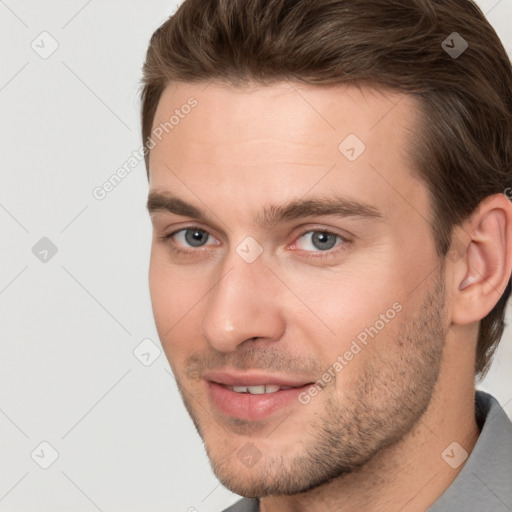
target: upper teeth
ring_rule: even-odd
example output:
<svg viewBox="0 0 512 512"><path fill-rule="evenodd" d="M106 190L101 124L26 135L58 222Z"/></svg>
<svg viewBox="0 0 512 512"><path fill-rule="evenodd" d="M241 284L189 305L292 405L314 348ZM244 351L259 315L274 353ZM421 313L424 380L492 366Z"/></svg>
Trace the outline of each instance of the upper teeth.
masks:
<svg viewBox="0 0 512 512"><path fill-rule="evenodd" d="M227 386L228 388L236 392L241 393L259 394L270 393L274 393L282 389L288 389L292 387L290 386L266 385L258 385L256 386Z"/></svg>

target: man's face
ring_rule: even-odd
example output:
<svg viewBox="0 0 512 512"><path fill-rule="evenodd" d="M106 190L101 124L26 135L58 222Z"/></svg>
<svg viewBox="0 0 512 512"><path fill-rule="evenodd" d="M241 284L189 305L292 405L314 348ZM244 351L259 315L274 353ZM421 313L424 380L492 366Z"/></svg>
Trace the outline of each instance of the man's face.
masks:
<svg viewBox="0 0 512 512"><path fill-rule="evenodd" d="M408 150L410 141L419 134L415 125L416 105L410 96L342 86L323 88L286 83L271 86L237 89L215 84L174 84L166 89L158 106L153 127L166 123L178 108L181 118L152 150L150 160L150 207L154 229L150 270L150 287L157 330L186 406L206 446L215 473L228 488L245 496L291 494L311 489L360 466L410 432L428 405L439 373L445 336L449 325L444 305L444 278L428 222L431 212L426 186L417 179ZM192 96L197 103L193 108L182 108Z"/></svg>

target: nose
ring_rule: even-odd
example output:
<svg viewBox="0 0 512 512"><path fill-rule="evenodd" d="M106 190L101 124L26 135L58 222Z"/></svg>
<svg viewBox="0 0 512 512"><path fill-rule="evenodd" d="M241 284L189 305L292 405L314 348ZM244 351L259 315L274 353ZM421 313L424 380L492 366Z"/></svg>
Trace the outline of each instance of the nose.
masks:
<svg viewBox="0 0 512 512"><path fill-rule="evenodd" d="M282 307L279 303L279 282L265 264L261 258L251 263L246 263L235 253L232 258L225 262L224 269L206 298L206 309L202 319L201 330L203 335L212 347L223 352L231 352L247 340L255 339L271 343L280 339L285 332L285 323L282 311Z"/></svg>

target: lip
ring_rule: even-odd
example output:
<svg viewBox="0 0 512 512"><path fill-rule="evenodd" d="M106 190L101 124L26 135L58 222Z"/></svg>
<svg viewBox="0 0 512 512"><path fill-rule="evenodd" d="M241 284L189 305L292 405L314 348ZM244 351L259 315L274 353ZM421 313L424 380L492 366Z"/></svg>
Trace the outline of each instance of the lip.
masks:
<svg viewBox="0 0 512 512"><path fill-rule="evenodd" d="M306 379L300 379L294 378L254 372L228 372L212 371L210 372L206 372L203 377L207 381L212 382L226 386L253 386L269 384L271 385L286 386L290 386L296 388L311 384L313 383Z"/></svg>
<svg viewBox="0 0 512 512"><path fill-rule="evenodd" d="M298 395L314 383L308 381L265 374L247 373L240 373L210 372L204 376L207 385L209 401L214 410L227 417L252 421L260 421L291 407L299 406ZM254 386L266 384L293 387L270 393L261 394L239 393L232 390L226 386Z"/></svg>

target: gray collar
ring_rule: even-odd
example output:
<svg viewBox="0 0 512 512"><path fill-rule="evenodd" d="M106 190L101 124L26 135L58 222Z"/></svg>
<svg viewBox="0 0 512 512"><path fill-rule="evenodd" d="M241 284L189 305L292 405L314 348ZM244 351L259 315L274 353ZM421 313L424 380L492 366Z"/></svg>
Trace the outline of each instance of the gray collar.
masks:
<svg viewBox="0 0 512 512"><path fill-rule="evenodd" d="M512 512L512 423L496 399L491 395L482 391L475 391L475 411L477 422L482 431L474 448L461 471L449 487L428 510L428 512L474 512Z"/></svg>

